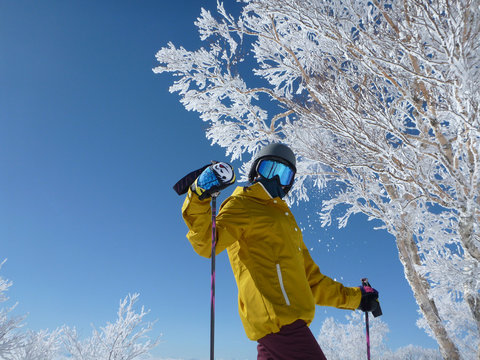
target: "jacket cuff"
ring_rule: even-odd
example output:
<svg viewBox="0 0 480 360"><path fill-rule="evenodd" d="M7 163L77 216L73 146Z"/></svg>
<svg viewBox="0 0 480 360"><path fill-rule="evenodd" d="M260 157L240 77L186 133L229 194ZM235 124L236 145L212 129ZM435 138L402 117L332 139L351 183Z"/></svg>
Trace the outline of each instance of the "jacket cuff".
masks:
<svg viewBox="0 0 480 360"><path fill-rule="evenodd" d="M350 287L349 289L351 292L348 303L348 307L352 309L352 310L356 310L359 306L361 301L362 295L360 287Z"/></svg>

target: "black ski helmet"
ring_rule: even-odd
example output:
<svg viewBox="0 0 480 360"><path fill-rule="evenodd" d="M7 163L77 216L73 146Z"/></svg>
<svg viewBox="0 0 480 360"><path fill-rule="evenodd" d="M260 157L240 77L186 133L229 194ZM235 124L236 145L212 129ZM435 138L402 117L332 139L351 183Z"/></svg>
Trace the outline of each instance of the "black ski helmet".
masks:
<svg viewBox="0 0 480 360"><path fill-rule="evenodd" d="M296 173L296 160L295 155L291 149L287 145L279 143L273 143L266 146L259 151L254 160L250 170L248 178L249 182L253 183L258 174L257 169L258 164L261 160L266 159L278 160L287 163ZM288 187L288 191L290 187Z"/></svg>

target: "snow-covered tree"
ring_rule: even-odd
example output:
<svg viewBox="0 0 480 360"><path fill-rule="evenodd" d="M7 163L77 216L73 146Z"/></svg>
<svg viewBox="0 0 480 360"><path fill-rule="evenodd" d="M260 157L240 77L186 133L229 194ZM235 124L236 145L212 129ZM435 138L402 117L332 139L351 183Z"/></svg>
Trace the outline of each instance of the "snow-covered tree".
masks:
<svg viewBox="0 0 480 360"><path fill-rule="evenodd" d="M138 300L139 294L128 295L128 296L121 300L117 315L117 320L114 324L109 323L99 331L94 329L90 338L81 339L74 328L65 326L61 329L57 329L51 332L46 330L21 332L25 317L12 317L10 313L16 305L6 308L0 308L0 360L58 360L62 359L79 360L139 360L149 353L151 349L158 345L159 340L151 340L146 334L153 328L153 323L145 322L144 318L149 312L142 307L138 313L135 308L135 304ZM0 276L0 303L5 302L8 298L5 293L13 283ZM5 261L0 264L1 268Z"/></svg>
<svg viewBox="0 0 480 360"><path fill-rule="evenodd" d="M7 360L52 360L57 357L60 346L60 330L56 330L52 332L42 330L38 332L28 331L26 332L22 331L24 324L25 316L12 316L11 311L15 308L16 304L7 308L0 308L0 359ZM0 276L0 303L8 301L8 298L5 293L12 285L12 282L7 280ZM0 265L0 269L6 261L5 259Z"/></svg>
<svg viewBox="0 0 480 360"><path fill-rule="evenodd" d="M59 359L59 355L61 347L61 330L57 328L57 330L50 332L46 330L41 330L37 332L29 331L23 336L23 340L20 346L9 354L9 355L1 358L7 360L52 360Z"/></svg>
<svg viewBox="0 0 480 360"><path fill-rule="evenodd" d="M152 341L146 334L152 330L153 323L145 322L144 318L149 312L142 306L139 312L137 313L134 306L138 300L139 294L133 294L126 297L120 301L117 319L115 323L109 323L104 327L100 328L100 331L94 328L91 337L84 339L80 338L75 328L64 327L63 332L64 345L68 355L67 358L74 360L134 360L139 359L148 354L151 349L158 345L159 340Z"/></svg>
<svg viewBox="0 0 480 360"><path fill-rule="evenodd" d="M327 318L323 323L318 337L318 341L328 360L357 360L365 357L366 353L366 341L364 315L360 312L356 312L346 316L348 323L342 323L336 320L332 317ZM372 318L370 321L370 344L371 358L379 360L440 360L441 356L439 351L432 349L427 349L416 346L407 346L394 351L387 346L387 335L389 331L388 325L379 318Z"/></svg>
<svg viewBox="0 0 480 360"><path fill-rule="evenodd" d="M366 346L365 323L361 312L358 311L346 316L348 321L346 324L337 321L332 317L327 318L323 323L318 337L318 341L328 360L357 360L365 357L366 351ZM386 336L389 331L387 324L379 318L372 318L370 321L370 332L371 356L375 359L392 359L391 353L385 344Z"/></svg>
<svg viewBox="0 0 480 360"><path fill-rule="evenodd" d="M209 47L189 52L170 43L156 54L160 65L153 70L157 73L170 72L178 78L169 90L179 93L186 109L199 112L202 119L210 124L206 137L226 149L232 160L241 159L243 153L254 153L267 142L281 141L289 145L299 155L298 178L292 193L292 200L306 200L310 191L329 189L333 197L323 203L322 220L325 227L337 220L339 226L345 226L351 214L363 213L372 219L380 219L388 231L395 236L401 261L423 317L421 323L436 338L445 359L471 358L480 355L479 341L480 323L480 244L479 237L480 205L479 189L480 175L480 2L476 0L431 1L423 0L387 1L345 0L246 0L239 18L229 15L220 2L216 18L203 8L196 23L202 40L209 40ZM339 219L332 219L332 211L340 207L346 211ZM248 163L241 168L244 174Z"/></svg>
<svg viewBox="0 0 480 360"><path fill-rule="evenodd" d="M10 314L16 305L5 308L0 308L0 358L4 359L14 353L20 348L22 347L25 337L19 330L22 326L24 317L12 317ZM0 276L0 303L6 302L8 299L6 293L13 283ZM0 265L0 270L5 262L4 260Z"/></svg>
<svg viewBox="0 0 480 360"><path fill-rule="evenodd" d="M432 349L427 349L411 345L401 348L396 351L391 359L394 360L440 360L441 358L440 352Z"/></svg>

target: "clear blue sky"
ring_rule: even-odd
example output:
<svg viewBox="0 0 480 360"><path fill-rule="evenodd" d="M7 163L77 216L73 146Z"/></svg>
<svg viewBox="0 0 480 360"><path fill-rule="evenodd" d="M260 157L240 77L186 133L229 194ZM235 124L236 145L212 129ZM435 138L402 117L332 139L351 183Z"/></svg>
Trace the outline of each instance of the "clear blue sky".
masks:
<svg viewBox="0 0 480 360"><path fill-rule="evenodd" d="M167 75L155 75L151 69L156 66L155 53L169 41L192 50L201 46L194 22L202 6L214 10L216 1L47 1L0 1L0 259L9 258L0 275L13 281L9 304L19 301L16 314L28 314L25 327L33 330L58 328L64 324L77 327L84 336L90 333L92 324L99 326L115 319L119 299L132 292L140 292L140 303L151 310L149 320L158 320L153 335L163 333L162 342L154 352L155 356L207 360L209 351L210 262L194 253L185 237L186 228L179 213L183 198L178 197L171 188L179 177L213 159L225 160L223 149L211 146L204 136L205 125L196 114L183 110L177 95L167 92L173 79ZM393 348L410 344L436 348L436 343L416 327L417 307L404 276L393 238L384 232L371 230L375 224L358 215L345 230L322 229L314 216L321 200L317 199L292 209L302 227L306 244L313 248L312 255L324 273L351 286L358 285L361 277L367 276L380 292L385 321L391 329L389 345ZM247 340L237 313L237 289L225 254L221 254L217 267L216 353L219 359L256 359L256 343ZM317 336L322 322L328 315L343 319L347 312L334 309L319 308L311 329ZM239 7L230 0L226 2L226 10Z"/></svg>

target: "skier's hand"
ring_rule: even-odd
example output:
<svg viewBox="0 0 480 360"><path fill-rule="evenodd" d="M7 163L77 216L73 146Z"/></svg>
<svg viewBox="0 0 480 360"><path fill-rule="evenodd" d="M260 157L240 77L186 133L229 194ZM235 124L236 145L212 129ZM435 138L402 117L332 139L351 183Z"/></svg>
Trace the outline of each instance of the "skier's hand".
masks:
<svg viewBox="0 0 480 360"><path fill-rule="evenodd" d="M379 295L378 291L373 288L369 286L360 286L360 289L362 293L362 296L360 304L358 308L362 311L367 312L375 312L379 306L378 295Z"/></svg>
<svg viewBox="0 0 480 360"><path fill-rule="evenodd" d="M230 164L222 162L215 162L204 170L191 186L191 190L198 195L201 200L205 199L215 194L219 193L219 191L227 187L235 182L235 175L233 167Z"/></svg>

